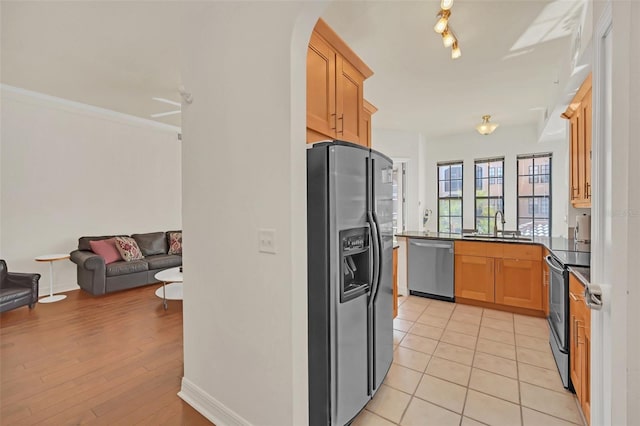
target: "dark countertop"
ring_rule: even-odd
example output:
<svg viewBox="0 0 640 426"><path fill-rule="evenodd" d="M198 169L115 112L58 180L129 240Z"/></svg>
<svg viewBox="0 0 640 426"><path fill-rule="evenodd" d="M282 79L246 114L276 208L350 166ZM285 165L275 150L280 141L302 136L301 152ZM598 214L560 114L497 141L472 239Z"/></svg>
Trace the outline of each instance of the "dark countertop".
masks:
<svg viewBox="0 0 640 426"><path fill-rule="evenodd" d="M482 236L467 235L443 233L432 232L404 231L406 232L396 234L397 237L455 241L473 241L492 242L522 244L532 244L541 245L547 248L560 261L565 265L586 266L590 266L590 244L578 242L572 239L568 239L563 237L535 237L531 240L519 240L507 237L501 238L482 238Z"/></svg>
<svg viewBox="0 0 640 426"><path fill-rule="evenodd" d="M571 266L570 265L569 270L583 285L588 286L590 283L590 268L584 267L575 266Z"/></svg>
<svg viewBox="0 0 640 426"><path fill-rule="evenodd" d="M559 261L566 266L585 267L590 267L590 253L570 251L560 250L550 250L553 256Z"/></svg>

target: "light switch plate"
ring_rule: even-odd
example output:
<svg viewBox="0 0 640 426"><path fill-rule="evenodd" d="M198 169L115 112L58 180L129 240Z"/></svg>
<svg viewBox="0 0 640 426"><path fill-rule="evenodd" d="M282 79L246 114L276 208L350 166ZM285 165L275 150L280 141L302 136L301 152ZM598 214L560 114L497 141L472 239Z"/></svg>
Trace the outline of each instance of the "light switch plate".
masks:
<svg viewBox="0 0 640 426"><path fill-rule="evenodd" d="M259 252L275 254L277 252L276 243L276 229L259 229L258 234Z"/></svg>

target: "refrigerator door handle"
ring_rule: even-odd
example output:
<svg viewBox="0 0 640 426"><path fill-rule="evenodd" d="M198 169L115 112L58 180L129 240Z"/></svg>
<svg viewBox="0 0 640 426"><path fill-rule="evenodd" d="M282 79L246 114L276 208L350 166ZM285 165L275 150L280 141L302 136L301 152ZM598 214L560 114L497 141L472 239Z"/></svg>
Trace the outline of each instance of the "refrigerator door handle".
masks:
<svg viewBox="0 0 640 426"><path fill-rule="evenodd" d="M370 225L371 232L372 236L373 258L373 275L372 273L370 296L368 303L368 306L371 307L373 303L375 294L377 291L377 287L379 279L380 273L380 269L379 256L380 258L379 234L378 227L372 212L368 212L367 214Z"/></svg>
<svg viewBox="0 0 640 426"><path fill-rule="evenodd" d="M376 278L374 291L372 293L372 298L371 302L376 300L382 274L382 240L380 232L380 227L376 212L374 210L372 213L374 222L375 222L377 246L377 256L375 260L377 267L378 274Z"/></svg>

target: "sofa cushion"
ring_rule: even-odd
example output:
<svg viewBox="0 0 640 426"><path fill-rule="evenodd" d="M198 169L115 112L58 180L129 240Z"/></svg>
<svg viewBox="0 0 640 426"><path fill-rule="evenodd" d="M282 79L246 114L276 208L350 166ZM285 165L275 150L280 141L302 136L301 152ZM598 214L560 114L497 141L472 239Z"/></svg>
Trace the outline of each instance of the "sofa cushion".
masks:
<svg viewBox="0 0 640 426"><path fill-rule="evenodd" d="M129 261L120 261L112 263L106 266L106 276L115 276L134 273L137 272L141 272L149 270L149 264L144 260L133 260Z"/></svg>
<svg viewBox="0 0 640 426"><path fill-rule="evenodd" d="M132 234L131 237L134 238L143 254L145 257L147 256L163 254L167 254L167 242L164 232L153 232L155 233L136 234Z"/></svg>
<svg viewBox="0 0 640 426"><path fill-rule="evenodd" d="M125 261L130 261L143 259L144 257L139 247L134 239L130 237L115 237L116 247Z"/></svg>
<svg viewBox="0 0 640 426"><path fill-rule="evenodd" d="M123 259L119 251L117 250L115 240L114 238L104 240L93 240L89 241L90 245L92 251L105 259L105 264L109 264Z"/></svg>
<svg viewBox="0 0 640 426"><path fill-rule="evenodd" d="M182 254L182 231L176 231L174 232L168 232L167 237L169 245L168 254L174 255L178 254Z"/></svg>
<svg viewBox="0 0 640 426"><path fill-rule="evenodd" d="M159 269L165 269L174 267L182 265L182 257L177 255L166 255L160 255L150 256L145 259L147 261L150 270Z"/></svg>
<svg viewBox="0 0 640 426"><path fill-rule="evenodd" d="M78 249L81 250L91 251L90 241L93 241L104 240L116 237L115 235L110 235L112 236L88 236L80 237L78 241Z"/></svg>

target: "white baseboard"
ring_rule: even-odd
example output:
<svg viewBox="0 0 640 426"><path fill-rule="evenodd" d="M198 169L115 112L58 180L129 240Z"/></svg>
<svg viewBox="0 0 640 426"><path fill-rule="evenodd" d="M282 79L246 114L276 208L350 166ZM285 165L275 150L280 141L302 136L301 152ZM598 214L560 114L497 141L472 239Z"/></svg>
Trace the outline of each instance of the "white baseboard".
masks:
<svg viewBox="0 0 640 426"><path fill-rule="evenodd" d="M251 426L251 424L239 415L211 396L183 376L181 389L177 395L217 426Z"/></svg>
<svg viewBox="0 0 640 426"><path fill-rule="evenodd" d="M54 285L53 292L55 294L64 293L75 290L80 290L80 288L77 284L73 283L68 284ZM50 288L47 282L44 286L41 279L39 287L39 297L48 296L50 292Z"/></svg>

